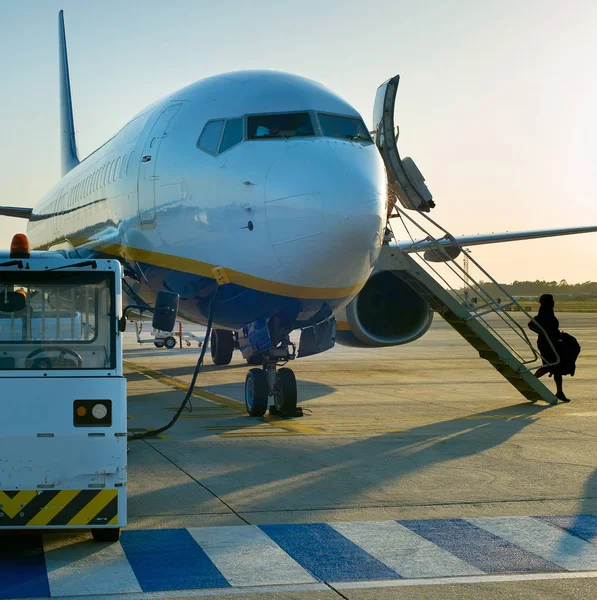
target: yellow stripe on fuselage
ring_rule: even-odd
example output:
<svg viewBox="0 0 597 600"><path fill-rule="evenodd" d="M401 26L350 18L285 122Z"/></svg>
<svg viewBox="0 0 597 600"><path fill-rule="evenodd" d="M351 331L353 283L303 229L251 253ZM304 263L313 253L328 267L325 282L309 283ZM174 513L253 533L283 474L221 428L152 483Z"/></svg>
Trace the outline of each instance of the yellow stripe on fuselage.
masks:
<svg viewBox="0 0 597 600"><path fill-rule="evenodd" d="M366 282L340 288L328 288L306 287L276 282L243 273L230 269L224 265L215 265L187 258L112 244L103 246L100 243L97 247L98 251L135 261L196 275L213 278L212 270L218 266L224 266L231 283L262 292L295 298L306 299L338 299L356 295Z"/></svg>

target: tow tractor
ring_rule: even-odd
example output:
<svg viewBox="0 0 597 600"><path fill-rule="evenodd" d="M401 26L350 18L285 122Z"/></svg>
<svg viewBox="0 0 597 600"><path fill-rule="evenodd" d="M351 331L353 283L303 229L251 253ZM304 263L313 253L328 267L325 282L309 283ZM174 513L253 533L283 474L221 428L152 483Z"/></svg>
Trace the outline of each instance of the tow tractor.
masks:
<svg viewBox="0 0 597 600"><path fill-rule="evenodd" d="M122 269L118 261L105 259L85 260L68 258L61 252L30 252L27 238L19 233L13 240L10 253L0 252L0 412L0 531L40 529L89 529L94 539L102 541L118 541L121 527L126 526L127 444L126 384L123 375L120 323L122 295Z"/></svg>

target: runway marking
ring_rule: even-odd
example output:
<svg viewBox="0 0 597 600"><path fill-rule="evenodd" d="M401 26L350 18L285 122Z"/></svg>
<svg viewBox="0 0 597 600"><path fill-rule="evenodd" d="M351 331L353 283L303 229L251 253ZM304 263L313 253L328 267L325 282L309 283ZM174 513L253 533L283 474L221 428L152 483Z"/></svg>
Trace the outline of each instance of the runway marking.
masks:
<svg viewBox="0 0 597 600"><path fill-rule="evenodd" d="M555 572L563 570L560 566L542 558L538 552L529 551L522 545L498 534L492 535L491 528L476 526L472 521L468 522L462 519L442 519L425 521L419 520L399 521L416 533L470 564L474 565L486 574L494 574L518 572Z"/></svg>
<svg viewBox="0 0 597 600"><path fill-rule="evenodd" d="M384 521L380 522L332 523L331 527L373 556L383 562L405 578L416 578L483 574L483 571L448 552L413 532L395 521Z"/></svg>
<svg viewBox="0 0 597 600"><path fill-rule="evenodd" d="M206 528L189 528L189 532L232 586L259 586L287 584L318 583L309 573L287 554L268 536L256 527L221 526Z"/></svg>
<svg viewBox="0 0 597 600"><path fill-rule="evenodd" d="M187 391L190 385L177 379L164 374L164 373L147 368L125 359L124 363L127 367L135 370L155 380L180 390ZM241 410L242 403L221 395L213 393L203 389L195 387L192 395L223 406L237 410Z"/></svg>
<svg viewBox="0 0 597 600"><path fill-rule="evenodd" d="M44 542L46 565L50 589L52 596L73 596L81 594L82 590L87 594L111 594L140 592L141 589L120 543L116 543L108 545L98 543L89 539L69 544L67 539L61 538Z"/></svg>
<svg viewBox="0 0 597 600"><path fill-rule="evenodd" d="M511 517L299 524L123 531L120 543L99 544L81 536L50 535L43 546L39 536L17 537L0 547L0 599L85 596L89 600L122 593L149 599L248 593L260 597L271 592L328 589L340 590L410 586L588 578L597 578L597 545L569 533L574 530L590 540L596 539L597 515L578 515L571 517Z"/></svg>
<svg viewBox="0 0 597 600"><path fill-rule="evenodd" d="M186 529L166 529L164 530L127 531L122 533L121 543L140 586L143 591L156 591L231 587L228 582L194 540Z"/></svg>
<svg viewBox="0 0 597 600"><path fill-rule="evenodd" d="M384 579L393 577L400 578L398 574L388 566L375 558L343 536L327 524L309 523L300 525L263 525L259 527L287 553L320 580L325 581L346 581Z"/></svg>
<svg viewBox="0 0 597 600"><path fill-rule="evenodd" d="M229 419L230 418L236 418L240 417L238 413L230 413L228 414L181 414L179 418L186 419L206 419L225 418Z"/></svg>
<svg viewBox="0 0 597 600"><path fill-rule="evenodd" d="M597 546L570 534L558 528L536 519L529 517L518 517L498 518L478 518L468 519L469 522L490 532L534 554L563 567L568 570L597 570Z"/></svg>
<svg viewBox="0 0 597 600"><path fill-rule="evenodd" d="M543 521L555 525L584 540L597 543L597 516L593 515L579 515L572 517L568 516L542 517L538 517Z"/></svg>
<svg viewBox="0 0 597 600"><path fill-rule="evenodd" d="M597 578L597 571L579 572L544 573L522 574L494 575L486 575L463 577L453 577L422 579L410 579L362 582L330 582L329 585L338 590L378 588L422 586L450 585L467 584L516 582L525 581L558 580L593 578Z"/></svg>
<svg viewBox="0 0 597 600"><path fill-rule="evenodd" d="M31 536L11 538L9 544L1 543L0 548L0 598L4 599L15 598L48 597L50 594L41 536Z"/></svg>

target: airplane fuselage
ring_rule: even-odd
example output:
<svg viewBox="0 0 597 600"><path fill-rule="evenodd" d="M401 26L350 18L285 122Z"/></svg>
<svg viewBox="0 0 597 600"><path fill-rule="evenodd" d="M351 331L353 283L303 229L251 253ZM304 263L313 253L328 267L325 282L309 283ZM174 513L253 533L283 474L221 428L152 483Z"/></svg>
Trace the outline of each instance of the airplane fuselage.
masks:
<svg viewBox="0 0 597 600"><path fill-rule="evenodd" d="M235 329L261 318L279 317L296 329L325 320L348 303L360 290L370 276L380 250L386 215L386 174L380 154L368 135L356 110L326 88L304 78L277 72L251 71L215 76L192 84L140 113L111 139L69 172L34 209L26 231L35 248L64 248L81 257L93 255L112 256L124 261L129 295L150 303L163 288L180 294L180 316L195 322L205 322L209 300L216 286L213 267L223 267L232 282L222 287L214 320L220 327Z"/></svg>

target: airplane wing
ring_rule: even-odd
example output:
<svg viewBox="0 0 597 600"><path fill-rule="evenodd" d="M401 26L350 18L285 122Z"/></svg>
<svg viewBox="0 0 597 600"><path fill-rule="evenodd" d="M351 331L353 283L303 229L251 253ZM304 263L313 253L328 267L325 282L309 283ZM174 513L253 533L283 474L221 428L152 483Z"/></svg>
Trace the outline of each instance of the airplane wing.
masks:
<svg viewBox="0 0 597 600"><path fill-rule="evenodd" d="M594 232L597 232L597 226L581 227L525 231L521 232L484 234L468 236L454 236L455 245L451 239L445 237L437 241L425 239L414 241L403 241L389 244L398 248L403 252L408 253L426 252L425 259L437 262L447 260L435 250L439 244L451 258L456 258L460 252L462 247L534 239Z"/></svg>
<svg viewBox="0 0 597 600"><path fill-rule="evenodd" d="M24 207L9 207L5 206L0 208L0 216L4 216L20 218L29 219L33 209Z"/></svg>

